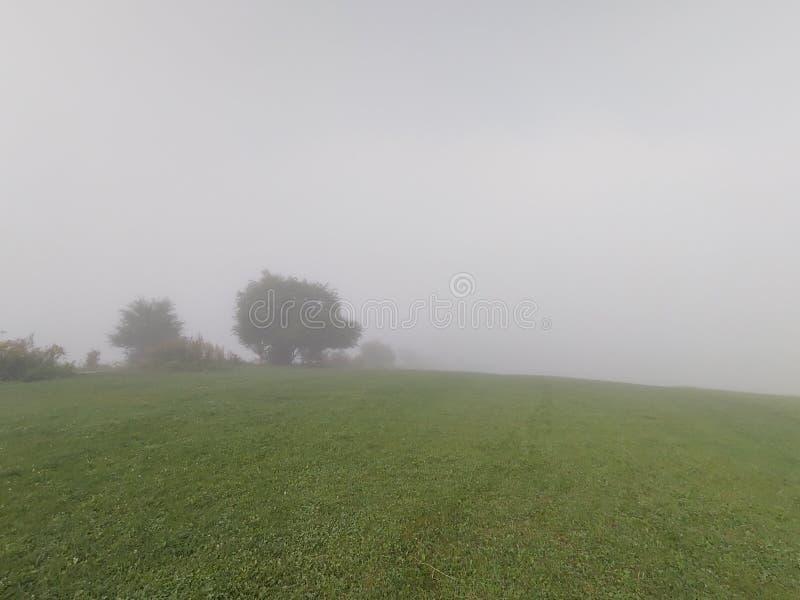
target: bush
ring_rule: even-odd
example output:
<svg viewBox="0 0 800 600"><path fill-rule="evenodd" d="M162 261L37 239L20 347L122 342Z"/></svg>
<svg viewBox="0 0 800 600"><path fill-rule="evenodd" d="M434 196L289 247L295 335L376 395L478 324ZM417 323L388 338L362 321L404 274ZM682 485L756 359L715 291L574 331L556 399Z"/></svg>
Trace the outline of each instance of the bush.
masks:
<svg viewBox="0 0 800 600"><path fill-rule="evenodd" d="M35 347L32 336L25 338L0 341L0 381L34 381L74 375L74 364L62 361L66 351L60 346L54 345L43 348Z"/></svg>
<svg viewBox="0 0 800 600"><path fill-rule="evenodd" d="M100 358L101 352L95 349L93 349L88 352L87 353L84 364L86 369L97 369L100 365Z"/></svg>
<svg viewBox="0 0 800 600"><path fill-rule="evenodd" d="M367 368L386 369L394 367L396 361L396 357L393 349L389 346L377 340L366 342L360 346L360 350L359 354L354 361L356 365L362 368Z"/></svg>
<svg viewBox="0 0 800 600"><path fill-rule="evenodd" d="M163 342L157 346L143 353L137 361L139 366L150 368L164 368L172 370L201 370L241 364L243 360L234 353L226 351L223 347L206 341L200 336L196 338L180 337Z"/></svg>

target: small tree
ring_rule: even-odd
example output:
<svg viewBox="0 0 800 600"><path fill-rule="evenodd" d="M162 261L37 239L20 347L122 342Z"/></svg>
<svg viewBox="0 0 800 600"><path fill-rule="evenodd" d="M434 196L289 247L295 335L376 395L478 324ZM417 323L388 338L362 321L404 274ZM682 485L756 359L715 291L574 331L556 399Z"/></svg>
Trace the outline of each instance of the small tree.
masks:
<svg viewBox="0 0 800 600"><path fill-rule="evenodd" d="M396 359L394 350L388 345L376 340L366 342L360 346L360 353L356 359L357 365L366 368L371 368L386 369L394 367Z"/></svg>
<svg viewBox="0 0 800 600"><path fill-rule="evenodd" d="M115 332L110 335L110 341L114 346L124 349L129 360L135 361L149 351L167 342L180 337L183 327L183 322L177 317L173 303L168 298L147 300L143 298L137 298L121 311L121 319Z"/></svg>
<svg viewBox="0 0 800 600"><path fill-rule="evenodd" d="M234 331L243 345L257 354L261 360L276 365L291 365L299 355L305 363L316 364L322 362L324 350L350 348L356 344L361 334L361 325L347 319L342 313L338 294L326 285L273 274L265 270L260 279L251 282L237 294Z"/></svg>
<svg viewBox="0 0 800 600"><path fill-rule="evenodd" d="M99 367L100 362L100 358L101 352L95 349L91 349L93 350L88 351L85 359L85 369L95 369Z"/></svg>

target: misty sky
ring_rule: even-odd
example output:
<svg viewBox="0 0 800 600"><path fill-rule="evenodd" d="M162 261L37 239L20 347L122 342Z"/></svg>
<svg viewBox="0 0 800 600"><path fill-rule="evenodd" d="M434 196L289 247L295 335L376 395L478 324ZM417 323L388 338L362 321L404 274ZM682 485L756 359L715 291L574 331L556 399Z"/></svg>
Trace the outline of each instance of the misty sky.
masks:
<svg viewBox="0 0 800 600"><path fill-rule="evenodd" d="M600 378L650 383L800 393L800 168L800 5L796 2L267 2L6 0L0 4L0 331L65 346L74 360L95 346L109 359L121 357L106 342L122 306L137 296L170 296L189 330L244 354L231 332L235 292L264 269L329 282L354 303L375 297L405 303L446 291L453 272L474 274L478 298L535 299L552 330L436 330L423 324L410 331L367 331L366 336L414 350L437 367Z"/></svg>

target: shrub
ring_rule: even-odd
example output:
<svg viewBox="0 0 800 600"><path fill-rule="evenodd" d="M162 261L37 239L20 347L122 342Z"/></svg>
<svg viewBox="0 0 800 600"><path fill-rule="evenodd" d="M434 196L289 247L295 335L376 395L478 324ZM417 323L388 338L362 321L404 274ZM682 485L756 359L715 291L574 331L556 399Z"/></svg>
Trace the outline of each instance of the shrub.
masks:
<svg viewBox="0 0 800 600"><path fill-rule="evenodd" d="M74 365L62 360L65 354L64 350L61 346L53 345L42 348L35 347L33 337L0 341L0 381L32 381L67 376L74 374Z"/></svg>
<svg viewBox="0 0 800 600"><path fill-rule="evenodd" d="M243 360L234 353L226 351L223 347L206 341L200 336L196 338L186 337L180 337L165 341L140 355L138 362L139 366L150 368L164 368L172 370L201 370L241 364Z"/></svg>
<svg viewBox="0 0 800 600"><path fill-rule="evenodd" d="M389 346L377 340L366 342L360 346L360 350L359 354L355 359L355 364L360 367L365 368L369 368L386 369L394 367L396 361L396 357L393 349Z"/></svg>
<svg viewBox="0 0 800 600"><path fill-rule="evenodd" d="M88 351L85 359L85 369L97 369L100 365L100 358L101 352L95 349L91 349L93 350Z"/></svg>

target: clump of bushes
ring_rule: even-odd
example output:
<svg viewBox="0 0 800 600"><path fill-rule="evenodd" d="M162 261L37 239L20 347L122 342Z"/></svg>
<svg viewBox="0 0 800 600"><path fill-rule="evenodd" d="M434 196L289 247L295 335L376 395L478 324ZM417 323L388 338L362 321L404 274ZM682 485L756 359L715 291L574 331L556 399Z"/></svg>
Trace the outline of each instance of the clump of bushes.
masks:
<svg viewBox="0 0 800 600"><path fill-rule="evenodd" d="M355 365L361 368L382 369L389 369L395 366L396 358L394 350L388 345L378 340L374 340L363 343L360 347L359 353L354 360Z"/></svg>
<svg viewBox="0 0 800 600"><path fill-rule="evenodd" d="M394 368L396 361L396 355L391 346L377 340L364 342L359 348L359 352L354 355L342 350L330 351L323 353L322 358L319 364L324 367L339 368L384 369Z"/></svg>
<svg viewBox="0 0 800 600"><path fill-rule="evenodd" d="M49 379L73 375L75 370L74 365L63 360L65 352L61 346L55 345L39 348L34 345L33 336L26 338L7 340L0 340L0 381L32 381Z"/></svg>
<svg viewBox="0 0 800 600"><path fill-rule="evenodd" d="M139 366L147 368L160 368L172 370L201 370L242 364L242 360L237 354L227 351L221 346L205 341L201 335L196 338L180 336L163 342L142 352L135 361Z"/></svg>

